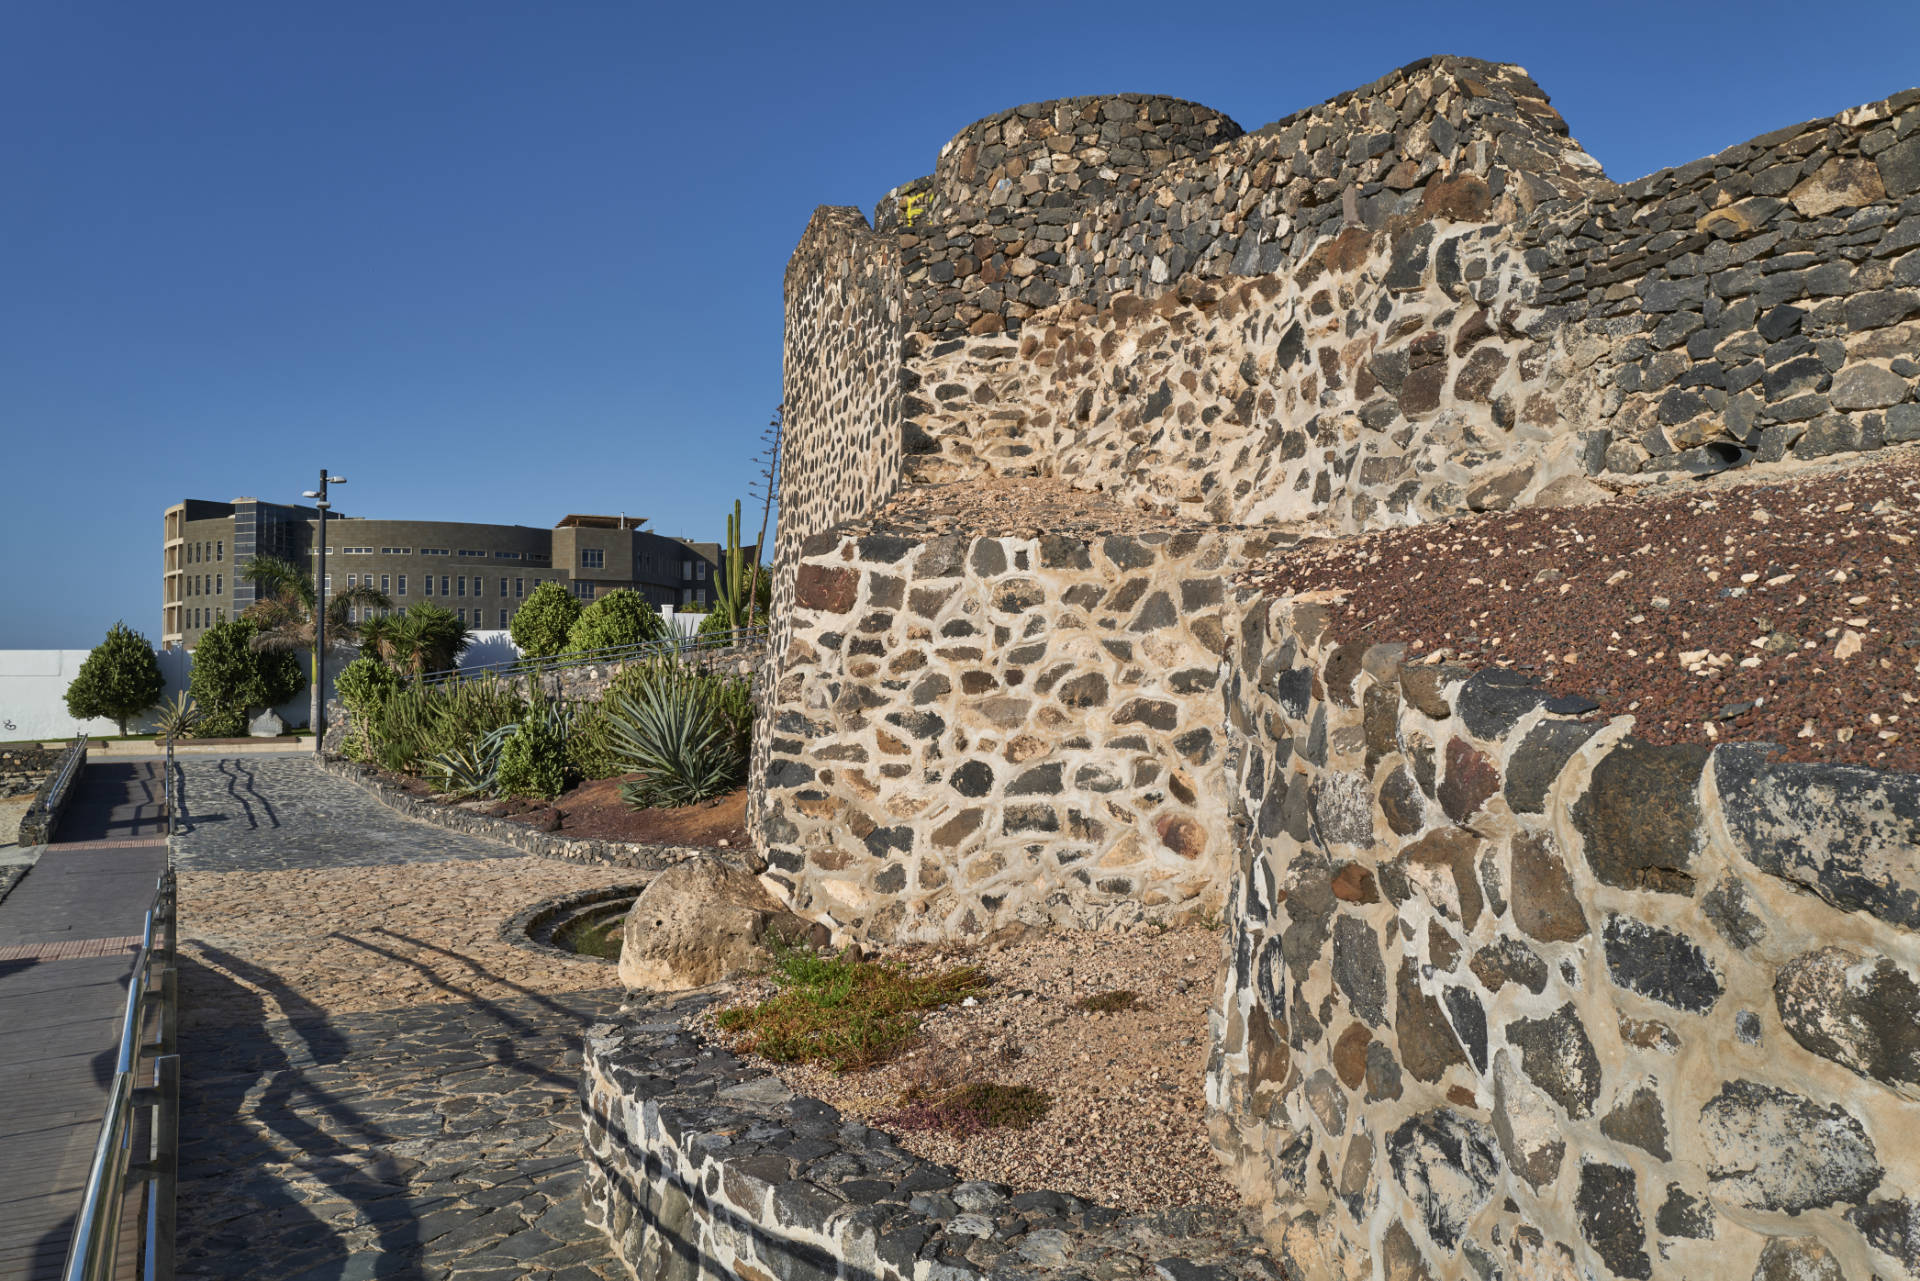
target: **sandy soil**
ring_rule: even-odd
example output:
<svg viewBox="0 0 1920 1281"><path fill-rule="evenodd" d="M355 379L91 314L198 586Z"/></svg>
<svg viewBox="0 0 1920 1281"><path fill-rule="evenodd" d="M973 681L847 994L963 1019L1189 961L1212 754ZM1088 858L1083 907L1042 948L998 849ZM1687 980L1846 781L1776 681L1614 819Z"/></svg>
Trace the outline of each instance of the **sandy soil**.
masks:
<svg viewBox="0 0 1920 1281"><path fill-rule="evenodd" d="M258 1020L262 997L269 1017L302 1017L462 999L485 1000L617 985L614 968L602 962L566 959L512 945L497 936L505 919L544 897L633 881L632 871L528 857L274 872L180 872L178 893L183 935L183 1026ZM197 982L205 968L257 995L249 1000L210 975Z"/></svg>
<svg viewBox="0 0 1920 1281"><path fill-rule="evenodd" d="M622 778L586 781L548 804L518 800L501 802L483 811L488 814L528 822L569 837L621 842L740 848L746 844L745 813L747 792L744 787L714 800L680 808L635 810L622 801L618 791ZM557 825L547 827L557 815Z"/></svg>
<svg viewBox="0 0 1920 1281"><path fill-rule="evenodd" d="M1207 1018L1220 966L1221 934L1197 928L1127 934L1072 932L1029 933L1002 949L903 949L892 954L932 965L981 964L995 981L976 1005L939 1010L926 1018L920 1043L900 1059L864 1073L840 1075L809 1066L766 1064L796 1090L823 1099L851 1115L882 1125L910 1085L946 1078L1035 1086L1054 1096L1049 1113L1030 1129L990 1131L964 1140L927 1131L896 1132L901 1143L918 1154L956 1167L964 1177L1004 1182L1019 1190L1052 1188L1130 1210L1195 1203L1232 1204L1238 1202L1205 1138L1203 1083ZM1081 998L1119 989L1138 994L1134 1009L1093 1014L1075 1007ZM737 1004L762 998L771 985L747 984Z"/></svg>

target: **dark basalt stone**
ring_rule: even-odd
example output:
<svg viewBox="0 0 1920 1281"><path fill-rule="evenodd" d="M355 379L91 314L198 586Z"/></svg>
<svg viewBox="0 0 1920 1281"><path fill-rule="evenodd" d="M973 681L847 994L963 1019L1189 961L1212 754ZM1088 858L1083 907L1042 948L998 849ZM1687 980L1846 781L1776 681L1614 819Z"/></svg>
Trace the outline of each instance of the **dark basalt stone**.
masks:
<svg viewBox="0 0 1920 1281"><path fill-rule="evenodd" d="M1346 996L1350 1007L1355 1015L1374 1027L1384 1026L1386 1018L1387 979L1373 927L1357 917L1342 915L1334 920L1332 969L1335 981Z"/></svg>
<svg viewBox="0 0 1920 1281"><path fill-rule="evenodd" d="M1594 769L1589 789L1572 808L1573 823L1582 835L1587 862L1603 884L1630 889L1690 895L1694 885L1691 867L1703 843L1697 789L1709 749L1691 744L1657 746L1630 739L1605 756Z"/></svg>
<svg viewBox="0 0 1920 1281"><path fill-rule="evenodd" d="M1920 929L1920 864L1908 854L1920 846L1920 776L1848 766L1771 761L1769 744L1724 747L1714 752L1713 767L1727 826L1741 855L1754 867L1813 892L1843 910L1862 911L1905 929Z"/></svg>
<svg viewBox="0 0 1920 1281"><path fill-rule="evenodd" d="M1521 1051L1523 1073L1576 1120L1591 1116L1602 1085L1601 1065L1574 1006L1569 1002L1548 1017L1517 1019L1507 1027L1507 1041Z"/></svg>
<svg viewBox="0 0 1920 1281"><path fill-rule="evenodd" d="M1548 719L1540 722L1525 736L1509 761L1505 792L1509 807L1516 813L1543 813L1547 793L1570 759L1602 727L1576 721Z"/></svg>
<svg viewBox="0 0 1920 1281"><path fill-rule="evenodd" d="M1767 932L1764 923L1747 908L1751 898L1743 882L1728 876L1701 898L1702 913L1732 945L1743 950L1764 939Z"/></svg>
<svg viewBox="0 0 1920 1281"><path fill-rule="evenodd" d="M1438 798L1445 813L1457 823L1465 824L1500 787L1499 771L1490 759L1463 739L1456 737L1449 741L1445 750L1445 770L1438 787Z"/></svg>
<svg viewBox="0 0 1920 1281"><path fill-rule="evenodd" d="M1920 1085L1920 985L1914 973L1883 955L1865 956L1841 947L1829 947L1792 958L1776 974L1775 997L1782 1023L1795 1040L1809 1051L1890 1086Z"/></svg>
<svg viewBox="0 0 1920 1281"><path fill-rule="evenodd" d="M1603 938L1609 976L1615 984L1680 1010L1702 1014L1711 1010L1725 990L1719 973L1700 948L1683 934L1617 914L1608 919Z"/></svg>
<svg viewBox="0 0 1920 1281"><path fill-rule="evenodd" d="M1477 738L1488 741L1500 739L1526 715L1553 696L1527 675L1502 668L1483 668L1467 679L1456 700L1459 713L1468 731Z"/></svg>
<svg viewBox="0 0 1920 1281"><path fill-rule="evenodd" d="M1443 991L1443 1000L1456 1035L1476 1072L1484 1074L1487 1067L1488 1034L1486 1013L1478 998L1469 987L1450 986Z"/></svg>
<svg viewBox="0 0 1920 1281"><path fill-rule="evenodd" d="M1476 951L1469 962L1469 967L1490 993L1497 993L1509 980L1536 994L1543 992L1549 975L1545 961L1518 939L1502 935Z"/></svg>
<svg viewBox="0 0 1920 1281"><path fill-rule="evenodd" d="M1407 836L1416 833L1425 825L1425 802L1411 773L1405 766L1397 766L1387 776L1380 790L1378 804L1391 830L1397 835Z"/></svg>
<svg viewBox="0 0 1920 1281"><path fill-rule="evenodd" d="M1429 1084L1438 1081L1449 1066L1468 1061L1439 1003L1419 989L1413 961L1404 957L1396 979L1394 1026L1405 1068L1417 1080Z"/></svg>
<svg viewBox="0 0 1920 1281"><path fill-rule="evenodd" d="M1690 1239L1711 1239L1715 1234L1715 1218L1711 1203L1704 1196L1696 1197L1686 1191L1678 1183L1670 1183L1667 1188L1667 1196L1657 1214L1656 1227L1663 1236Z"/></svg>
<svg viewBox="0 0 1920 1281"><path fill-rule="evenodd" d="M1617 1141L1639 1147L1664 1161L1672 1159L1667 1147L1668 1132L1661 1102L1656 1090L1643 1086L1616 1104L1600 1123L1602 1134Z"/></svg>
<svg viewBox="0 0 1920 1281"><path fill-rule="evenodd" d="M1469 1222L1490 1199L1501 1168L1492 1132L1486 1124L1453 1110L1442 1108L1414 1115L1388 1135L1386 1147L1391 1170L1413 1205L1419 1207L1428 1236L1438 1247L1450 1250L1457 1246Z"/></svg>
<svg viewBox="0 0 1920 1281"><path fill-rule="evenodd" d="M1615 1275L1645 1281L1652 1277L1651 1261L1645 1250L1645 1231L1636 1196L1637 1179L1631 1168L1596 1163L1583 1165L1574 1203L1583 1236Z"/></svg>
<svg viewBox="0 0 1920 1281"><path fill-rule="evenodd" d="M1920 1275L1920 1201L1904 1198L1861 1205L1847 1211L1846 1218L1867 1240L1873 1248L1897 1260L1911 1273Z"/></svg>
<svg viewBox="0 0 1920 1281"><path fill-rule="evenodd" d="M1743 1079L1730 1080L1702 1109L1698 1131L1716 1196L1753 1209L1792 1213L1839 1204L1864 1202L1884 1177L1875 1148L1860 1121L1838 1103L1824 1107L1801 1094Z"/></svg>

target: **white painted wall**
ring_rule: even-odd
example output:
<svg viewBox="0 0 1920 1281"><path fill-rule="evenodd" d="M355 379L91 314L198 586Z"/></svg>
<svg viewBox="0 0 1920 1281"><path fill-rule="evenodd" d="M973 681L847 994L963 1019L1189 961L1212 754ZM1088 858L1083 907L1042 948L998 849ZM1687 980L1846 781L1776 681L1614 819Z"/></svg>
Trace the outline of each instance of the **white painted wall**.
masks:
<svg viewBox="0 0 1920 1281"><path fill-rule="evenodd" d="M95 736L117 735L118 726L110 720L75 721L65 707L65 692L90 650L0 650L0 741L68 739L83 731ZM177 692L189 687L192 656L185 650L156 651L165 684L161 701L171 701ZM304 726L309 719L310 693L305 689L275 710L289 725ZM330 695L332 681L353 654L333 655L326 664ZM129 722L129 732L142 733L152 730L151 716Z"/></svg>

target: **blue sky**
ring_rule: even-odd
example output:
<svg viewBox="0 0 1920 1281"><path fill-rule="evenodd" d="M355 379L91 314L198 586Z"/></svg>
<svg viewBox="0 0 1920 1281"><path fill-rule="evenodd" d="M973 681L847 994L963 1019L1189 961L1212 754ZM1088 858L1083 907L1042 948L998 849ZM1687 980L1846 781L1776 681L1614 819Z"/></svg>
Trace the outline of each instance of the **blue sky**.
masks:
<svg viewBox="0 0 1920 1281"><path fill-rule="evenodd" d="M1093 92L1155 91L1203 101L1253 128L1430 53L1468 54L1526 65L1611 175L1622 180L1920 83L1920 3L1863 1L1823 14L1787 4L1184 5L1123 2L1015 6L491 3L101 3L19 0L0 9L0 353L0 647L90 647L118 617L158 637L160 511L181 497L297 499L323 462L351 479L338 504L353 515L549 524L571 510L646 514L660 532L714 538L753 478L757 436L780 397L781 270L815 204L872 204L886 188L929 171L940 143L973 119L1021 102Z"/></svg>

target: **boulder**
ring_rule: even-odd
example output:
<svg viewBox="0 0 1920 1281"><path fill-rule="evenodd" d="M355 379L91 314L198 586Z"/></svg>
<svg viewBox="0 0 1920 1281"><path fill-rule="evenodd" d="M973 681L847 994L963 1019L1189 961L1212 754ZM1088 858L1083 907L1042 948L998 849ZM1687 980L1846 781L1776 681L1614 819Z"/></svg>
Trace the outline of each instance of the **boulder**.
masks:
<svg viewBox="0 0 1920 1281"><path fill-rule="evenodd" d="M627 988L669 991L701 987L768 964L772 940L784 939L826 945L829 931L788 911L752 873L713 860L700 859L678 865L657 875L637 898L626 919L618 976Z"/></svg>
<svg viewBox="0 0 1920 1281"><path fill-rule="evenodd" d="M260 713L249 722L248 734L253 737L280 737L286 730L286 724L273 710L269 709Z"/></svg>

